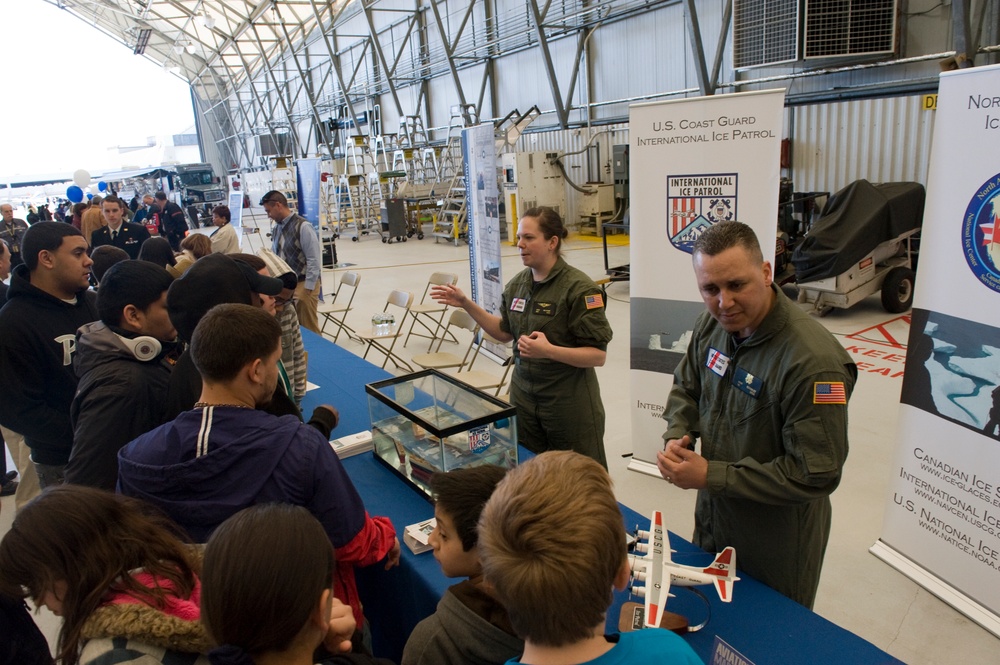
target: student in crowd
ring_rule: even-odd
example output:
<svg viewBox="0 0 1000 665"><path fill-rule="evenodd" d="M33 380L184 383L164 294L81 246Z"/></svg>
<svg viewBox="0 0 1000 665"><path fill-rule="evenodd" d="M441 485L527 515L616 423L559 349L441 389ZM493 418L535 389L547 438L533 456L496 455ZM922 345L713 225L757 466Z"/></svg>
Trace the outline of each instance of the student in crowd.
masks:
<svg viewBox="0 0 1000 665"><path fill-rule="evenodd" d="M4 282L10 277L11 261L11 252L6 241L0 239L0 309L7 302L8 285ZM18 470L7 471L6 455L2 455L4 448L0 447L0 496L7 496L15 494L18 490L19 482L15 479L18 474ZM19 446L23 448L23 437L11 431L10 443L7 444L13 460L18 464L24 465L24 461L19 455ZM0 446L6 443L7 432L0 430Z"/></svg>
<svg viewBox="0 0 1000 665"><path fill-rule="evenodd" d="M444 575L451 578L464 577L468 579L448 589L439 603L435 613L418 624L409 637L402 656L402 665L499 665L522 653L525 643L517 637L504 608L496 599L483 579L478 540L477 523L483 508L507 470L492 464L433 474L430 483L435 500L436 526L428 539Z"/></svg>
<svg viewBox="0 0 1000 665"><path fill-rule="evenodd" d="M263 297L287 299L291 295L294 278L287 283L258 273L249 264L235 260L228 255L214 254L200 260L182 277L173 283L168 293L168 306L171 318L182 340L190 341L198 322L214 306L225 303L240 303L261 306ZM181 356L171 378L167 417L171 419L184 411L190 410L197 401L202 388L202 379L192 361L190 350ZM293 415L304 421L303 415L290 397L280 388L261 408L274 415ZM328 437L340 418L337 410L329 405L320 405L313 410L308 423Z"/></svg>
<svg viewBox="0 0 1000 665"><path fill-rule="evenodd" d="M176 266L166 268L174 278L179 277L183 274L198 260L212 253L212 244L210 239L206 235L199 233L194 233L184 238L180 243L181 252L177 257Z"/></svg>
<svg viewBox="0 0 1000 665"><path fill-rule="evenodd" d="M650 662L694 664L702 662L680 636L661 628L649 628L622 634L605 635L606 613L612 601L612 588L625 589L630 575L623 521L607 471L593 460L573 452L555 451L541 454L510 471L487 502L479 521L479 543L485 578L507 610L514 630L526 641L523 656L508 663L578 665L643 665Z"/></svg>
<svg viewBox="0 0 1000 665"><path fill-rule="evenodd" d="M129 260L130 257L126 251L118 247L111 245L103 245L93 249L90 254L93 265L91 269L92 280L95 290L99 285L101 280L106 272L114 265L122 261Z"/></svg>
<svg viewBox="0 0 1000 665"><path fill-rule="evenodd" d="M135 500L87 487L67 485L48 489L20 510L0 545L0 592L17 597L30 597L64 619L56 645L59 665L111 665L121 663L161 663L165 665L207 665L208 640L200 621L200 587L193 550L176 536L175 527Z"/></svg>
<svg viewBox="0 0 1000 665"><path fill-rule="evenodd" d="M88 245L81 233L70 225L57 222L39 222L26 232L23 247L25 263L13 270L7 303L0 312L0 385L4 386L4 397L0 402L0 424L24 435L41 488L62 483L73 441L70 407L78 380L71 367L77 328L99 318L94 293L89 290L91 261L87 253Z"/></svg>
<svg viewBox="0 0 1000 665"><path fill-rule="evenodd" d="M177 263L175 255L168 241L161 237L152 237L143 243L138 256L138 260L143 261L147 261L163 267L169 271L173 270Z"/></svg>
<svg viewBox="0 0 1000 665"><path fill-rule="evenodd" d="M81 217L81 231L89 245L95 232L107 224L102 211L103 196L93 196Z"/></svg>
<svg viewBox="0 0 1000 665"><path fill-rule="evenodd" d="M202 599L203 621L217 647L208 653L213 665L266 665L274 662L283 665L358 665L388 663L360 653L349 653L357 631L352 609L333 596L333 582L336 571L334 551L322 526L304 507L269 502L244 509L227 520L216 530L206 546L202 578L204 586Z"/></svg>
<svg viewBox="0 0 1000 665"><path fill-rule="evenodd" d="M0 665L54 665L45 637L33 620L21 594L13 594L0 588Z"/></svg>
<svg viewBox="0 0 1000 665"><path fill-rule="evenodd" d="M148 262L128 260L113 266L108 272L98 292L97 305L101 320L82 326L77 333L77 349L73 365L80 382L71 406L71 417L74 428L74 443L66 469L66 481L114 491L118 476L118 450L133 439L163 423L166 418L166 399L171 372L181 351L166 305L167 291L173 280L166 270Z"/></svg>
<svg viewBox="0 0 1000 665"><path fill-rule="evenodd" d="M299 406L306 392L307 384L307 360L300 327L295 309L287 299L280 297L273 298L261 295L262 305L267 312L272 310L282 328L282 353L280 369L282 370L282 385L287 387L286 394ZM273 271L264 259L256 255L241 253L229 254L235 260L244 262L263 276L275 277L290 282L294 281L294 272L275 255L270 252L270 257L275 266Z"/></svg>
<svg viewBox="0 0 1000 665"><path fill-rule="evenodd" d="M71 218L70 222L72 226L78 230L82 230L82 220L84 212L89 208L88 204L80 202L73 205Z"/></svg>
<svg viewBox="0 0 1000 665"><path fill-rule="evenodd" d="M260 503L279 502L305 506L322 524L337 553L336 596L352 607L358 625L365 625L355 582L354 567L386 562L386 569L398 564L401 550L392 523L385 517L371 517L326 436L292 416L277 417L259 409L274 396L277 387L281 329L273 317L254 305L224 304L212 308L199 322L192 337L189 353L202 379L202 392L194 408L131 442L119 452L119 491L159 506L197 542L204 542L221 523L243 508ZM220 259L236 263L223 255Z"/></svg>

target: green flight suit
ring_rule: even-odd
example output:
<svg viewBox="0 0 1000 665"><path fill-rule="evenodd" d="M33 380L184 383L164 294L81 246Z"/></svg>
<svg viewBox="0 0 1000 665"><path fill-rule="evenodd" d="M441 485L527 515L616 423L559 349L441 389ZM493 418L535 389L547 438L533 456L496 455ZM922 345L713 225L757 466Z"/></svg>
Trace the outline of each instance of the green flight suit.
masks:
<svg viewBox="0 0 1000 665"><path fill-rule="evenodd" d="M535 284L530 269L525 269L509 282L504 290L500 328L514 336L515 366L511 382L511 402L517 409L519 443L535 453L551 450L573 450L591 457L607 467L603 442L605 416L595 369L574 367L554 360L521 358L517 351L517 338L537 331L542 332L553 345L565 347L592 347L605 350L612 337L612 331L605 315L602 290L586 275L559 258L546 279Z"/></svg>
<svg viewBox="0 0 1000 665"><path fill-rule="evenodd" d="M698 491L693 542L711 553L730 545L736 548L738 568L810 609L814 600L831 525L830 494L837 488L848 452L848 402L858 371L843 347L831 334L772 285L776 303L757 330L739 345L706 311L697 320L691 342L675 373L675 380L663 417L669 422L664 441L688 434L702 439L700 454L708 460L707 488Z"/></svg>

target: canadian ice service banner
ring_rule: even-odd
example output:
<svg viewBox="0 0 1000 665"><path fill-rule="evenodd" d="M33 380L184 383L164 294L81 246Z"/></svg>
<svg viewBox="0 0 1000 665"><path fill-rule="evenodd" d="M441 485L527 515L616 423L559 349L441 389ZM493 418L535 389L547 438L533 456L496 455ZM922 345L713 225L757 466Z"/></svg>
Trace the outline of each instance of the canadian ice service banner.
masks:
<svg viewBox="0 0 1000 665"><path fill-rule="evenodd" d="M1000 160L1000 66L963 69L941 75L932 146L918 273L901 397L897 440L881 536L870 551L995 634L1000 635L1000 354Z"/></svg>
<svg viewBox="0 0 1000 665"><path fill-rule="evenodd" d="M501 271L499 211L499 198L497 178L497 157L495 153L494 128L490 122L463 130L462 138L470 262L471 298L490 313L498 315L502 304L503 281ZM499 347L490 349L494 355L503 355L505 349Z"/></svg>
<svg viewBox="0 0 1000 665"><path fill-rule="evenodd" d="M766 259L773 261L780 176L780 143L783 126L784 89L642 104L630 106L630 162L631 200L630 282L631 304L630 372L633 451L632 469L655 474L655 453L662 448L666 424L661 417L673 379L673 372L686 348L696 318L705 308L698 291L690 257L693 243L705 228L724 221L737 220L754 227Z"/></svg>

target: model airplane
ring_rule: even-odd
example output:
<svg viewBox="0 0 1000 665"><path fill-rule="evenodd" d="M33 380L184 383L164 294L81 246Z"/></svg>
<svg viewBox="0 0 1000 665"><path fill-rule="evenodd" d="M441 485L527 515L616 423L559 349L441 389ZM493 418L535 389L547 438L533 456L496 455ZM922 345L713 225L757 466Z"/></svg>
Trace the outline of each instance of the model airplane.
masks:
<svg viewBox="0 0 1000 665"><path fill-rule="evenodd" d="M732 600L733 583L739 579L736 575L736 554L734 548L728 547L718 554L712 563L704 568L677 564L672 561L670 548L666 545L661 511L653 511L650 532L639 531L636 536L647 543L637 542L635 548L637 554L629 554L632 571L632 591L645 599L645 627L658 627L663 609L670 595L670 585L691 586L710 584L714 585L721 600L728 603ZM635 582L644 582L644 586L635 586Z"/></svg>

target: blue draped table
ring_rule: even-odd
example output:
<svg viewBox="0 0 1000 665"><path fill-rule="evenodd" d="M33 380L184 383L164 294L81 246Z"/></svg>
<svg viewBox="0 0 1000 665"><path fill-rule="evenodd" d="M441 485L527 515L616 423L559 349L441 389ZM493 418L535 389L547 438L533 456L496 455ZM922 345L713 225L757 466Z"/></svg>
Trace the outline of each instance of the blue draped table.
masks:
<svg viewBox="0 0 1000 665"><path fill-rule="evenodd" d="M740 572L731 603L721 603L713 588L702 587L712 615L704 630L686 635L685 639L704 661L711 662L716 636L755 664L901 663L858 636L843 629ZM359 590L373 633L376 655L399 661L407 637L417 622L434 612L438 601L448 587L459 581L445 578L432 554L413 555L404 545L401 565L387 572L378 565L357 571ZM340 422L332 436L336 437L371 429L365 384L391 377L389 373L303 328L304 343L309 355L309 380L320 387L307 393L302 406L306 413L319 404L332 404L340 410ZM400 536L405 526L433 517L433 507L426 499L379 462L369 452L343 461L370 514L390 517ZM702 599L687 589L674 587L668 610L687 616L693 625L702 622L709 610ZM714 557L673 533L668 534L675 562L687 565L706 566ZM621 505L626 527L630 532L637 526L648 531L649 518ZM608 614L607 631L616 632L621 604L630 599L627 593L617 593ZM521 449L522 460L531 455Z"/></svg>

